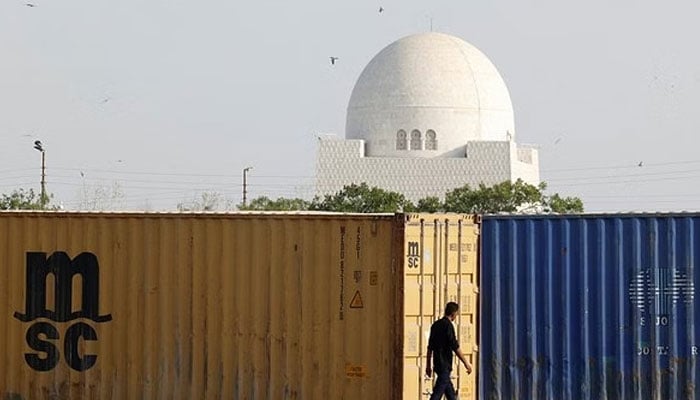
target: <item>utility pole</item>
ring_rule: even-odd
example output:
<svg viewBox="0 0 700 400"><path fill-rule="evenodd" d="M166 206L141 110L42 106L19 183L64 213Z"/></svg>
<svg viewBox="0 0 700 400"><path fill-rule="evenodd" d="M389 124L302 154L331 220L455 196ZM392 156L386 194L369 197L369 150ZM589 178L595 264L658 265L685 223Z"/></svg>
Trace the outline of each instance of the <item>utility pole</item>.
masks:
<svg viewBox="0 0 700 400"><path fill-rule="evenodd" d="M34 143L34 148L41 152L41 190L40 201L41 209L45 209L47 201L46 186L45 161L45 150L42 145L41 141L37 140Z"/></svg>
<svg viewBox="0 0 700 400"><path fill-rule="evenodd" d="M242 205L245 207L247 204L247 175L248 171L252 170L252 167L247 167L243 169L243 194Z"/></svg>

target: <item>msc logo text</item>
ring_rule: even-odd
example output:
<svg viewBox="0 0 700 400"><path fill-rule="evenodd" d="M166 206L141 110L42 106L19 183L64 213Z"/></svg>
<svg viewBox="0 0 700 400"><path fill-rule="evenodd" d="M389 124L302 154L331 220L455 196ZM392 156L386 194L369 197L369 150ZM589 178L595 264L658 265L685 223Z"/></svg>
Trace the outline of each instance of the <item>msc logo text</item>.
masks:
<svg viewBox="0 0 700 400"><path fill-rule="evenodd" d="M23 322L32 322L38 319L47 319L53 322L63 323L77 320L87 320L99 323L111 321L111 314L99 315L99 266L97 257L93 254L85 252L72 259L64 252L55 252L47 258L44 252L27 252L26 257L26 307L24 313L15 312L14 317ZM39 371L49 371L55 368L60 360L60 351L54 342L60 340L60 333L55 324L45 321L39 321L32 324L26 332L26 340L29 347L36 352L25 354L25 360L32 369ZM79 321L67 328L63 336L63 353L68 366L77 371L85 371L94 366L97 360L97 354L79 354L79 340L94 341L98 340L97 334L93 327L84 322ZM80 308L73 312L73 277L80 276L82 283L81 301ZM54 279L54 300L55 310L47 310L47 279L51 273Z"/></svg>
<svg viewBox="0 0 700 400"><path fill-rule="evenodd" d="M415 268L419 268L420 264L420 247L418 242L410 241L412 242L408 242L407 249L407 265L409 269Z"/></svg>

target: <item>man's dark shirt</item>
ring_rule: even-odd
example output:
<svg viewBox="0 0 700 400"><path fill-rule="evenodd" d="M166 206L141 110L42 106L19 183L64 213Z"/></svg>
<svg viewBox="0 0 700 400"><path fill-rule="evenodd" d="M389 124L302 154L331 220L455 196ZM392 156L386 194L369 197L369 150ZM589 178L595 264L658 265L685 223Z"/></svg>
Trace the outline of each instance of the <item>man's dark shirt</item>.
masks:
<svg viewBox="0 0 700 400"><path fill-rule="evenodd" d="M446 316L432 324L429 339L428 349L433 351L433 357L434 371L438 373L452 370L453 354L459 347L455 334L454 328L451 322Z"/></svg>

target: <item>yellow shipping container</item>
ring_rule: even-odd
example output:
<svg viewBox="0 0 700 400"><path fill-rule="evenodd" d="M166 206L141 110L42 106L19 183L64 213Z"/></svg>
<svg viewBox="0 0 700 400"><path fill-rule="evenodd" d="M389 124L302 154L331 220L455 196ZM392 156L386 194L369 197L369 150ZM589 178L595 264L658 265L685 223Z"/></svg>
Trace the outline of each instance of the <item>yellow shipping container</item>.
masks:
<svg viewBox="0 0 700 400"><path fill-rule="evenodd" d="M427 398L432 383L424 377L427 336L432 322L441 316L445 301L460 302L461 315L455 323L462 347L476 369L477 259L478 227L473 216L381 214L374 215L265 213L261 214L169 214L0 212L0 398L7 399L412 399ZM455 383L463 399L475 398L476 372L468 377L463 368L455 369Z"/></svg>

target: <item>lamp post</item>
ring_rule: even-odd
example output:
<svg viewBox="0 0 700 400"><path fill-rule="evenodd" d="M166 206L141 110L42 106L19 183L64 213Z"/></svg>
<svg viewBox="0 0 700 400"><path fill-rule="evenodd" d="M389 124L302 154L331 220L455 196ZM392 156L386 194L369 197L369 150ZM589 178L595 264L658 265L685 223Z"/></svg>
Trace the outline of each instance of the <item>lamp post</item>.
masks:
<svg viewBox="0 0 700 400"><path fill-rule="evenodd" d="M252 167L245 167L243 170L243 194L242 205L245 207L247 204L247 172L253 169Z"/></svg>
<svg viewBox="0 0 700 400"><path fill-rule="evenodd" d="M40 201L41 209L45 209L47 197L46 194L45 166L45 150L40 140L36 140L34 143L34 149L35 149L41 152L41 190Z"/></svg>

